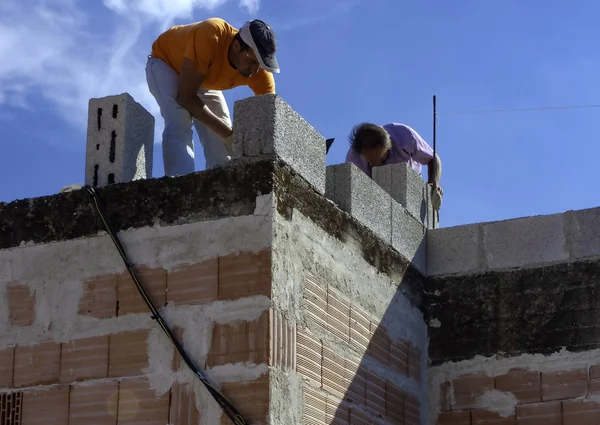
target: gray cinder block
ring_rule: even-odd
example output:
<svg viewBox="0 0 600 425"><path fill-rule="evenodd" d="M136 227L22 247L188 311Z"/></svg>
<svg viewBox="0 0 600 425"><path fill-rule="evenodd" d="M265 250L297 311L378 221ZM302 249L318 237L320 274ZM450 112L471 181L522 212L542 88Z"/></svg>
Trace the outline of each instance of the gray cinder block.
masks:
<svg viewBox="0 0 600 425"><path fill-rule="evenodd" d="M600 207L573 211L569 211L565 213L567 243L570 250L570 259L577 259L595 257L600 257Z"/></svg>
<svg viewBox="0 0 600 425"><path fill-rule="evenodd" d="M485 259L483 259L483 251L481 241L481 224L471 224L445 228L439 228L427 231L427 275L438 275L475 272L483 269L485 264Z"/></svg>
<svg viewBox="0 0 600 425"><path fill-rule="evenodd" d="M325 164L326 147L325 138L321 135L296 112L280 97L275 93L247 98L237 101L234 106L234 121L233 158L248 157L264 157L265 154L280 158L295 170L321 194L325 193Z"/></svg>
<svg viewBox="0 0 600 425"><path fill-rule="evenodd" d="M138 103L127 93L117 95L90 99L89 103L85 177L85 183L95 187L152 177L154 127L155 119L143 106Z"/></svg>
<svg viewBox="0 0 600 425"><path fill-rule="evenodd" d="M392 246L401 254L412 262L412 263L421 273L426 274L427 269L426 230L422 223L420 222L408 212L406 208L394 200L392 200Z"/></svg>
<svg viewBox="0 0 600 425"><path fill-rule="evenodd" d="M498 269L520 267L528 265L545 264L565 261L569 259L569 255L565 241L564 214L554 214L552 215L536 216L482 224L483 232L483 245L488 269Z"/></svg>
<svg viewBox="0 0 600 425"><path fill-rule="evenodd" d="M359 222L372 230L387 243L391 244L391 224L392 198L368 176L352 163L343 163L326 167L327 181L325 196L337 204L339 208L353 216Z"/></svg>
<svg viewBox="0 0 600 425"><path fill-rule="evenodd" d="M430 189L427 183L406 161L405 163L391 164L378 167L374 167L372 172L373 180L387 192L396 202L405 207L407 211L427 228L433 228L434 218L436 228L438 224L437 215L433 213Z"/></svg>

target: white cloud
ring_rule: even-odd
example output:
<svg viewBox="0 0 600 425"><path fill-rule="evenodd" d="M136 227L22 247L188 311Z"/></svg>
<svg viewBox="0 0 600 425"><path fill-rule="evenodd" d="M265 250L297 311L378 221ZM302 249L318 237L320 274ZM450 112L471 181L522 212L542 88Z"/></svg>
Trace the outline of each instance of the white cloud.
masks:
<svg viewBox="0 0 600 425"><path fill-rule="evenodd" d="M37 107L30 101L40 95L57 108L56 112L67 122L81 129L87 126L88 100L92 98L128 92L154 115L158 116L157 106L146 85L144 66L153 41L157 34L171 25L175 19L192 19L192 11L201 8L211 11L228 0L104 0L103 7L114 15L104 23L85 8L93 3L86 0L0 0L0 57L11 59L0 61L0 113L7 114L17 108L27 108L35 112ZM259 5L258 0L235 0L250 13L255 13ZM157 119L157 127L163 124Z"/></svg>

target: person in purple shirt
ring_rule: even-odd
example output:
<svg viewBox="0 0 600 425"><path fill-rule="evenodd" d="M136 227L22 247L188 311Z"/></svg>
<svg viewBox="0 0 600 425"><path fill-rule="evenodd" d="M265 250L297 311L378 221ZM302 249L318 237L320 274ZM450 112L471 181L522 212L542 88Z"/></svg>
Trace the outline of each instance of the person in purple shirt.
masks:
<svg viewBox="0 0 600 425"><path fill-rule="evenodd" d="M417 132L408 125L397 123L389 123L382 126L371 123L363 123L354 127L350 135L349 140L351 145L346 157L346 162L352 162L372 179L372 167L407 162L420 176L423 164L428 167L428 183L432 185L438 196L434 196L434 203L439 209L443 192L439 184L441 173L441 162L438 154L434 164L433 157L433 150Z"/></svg>

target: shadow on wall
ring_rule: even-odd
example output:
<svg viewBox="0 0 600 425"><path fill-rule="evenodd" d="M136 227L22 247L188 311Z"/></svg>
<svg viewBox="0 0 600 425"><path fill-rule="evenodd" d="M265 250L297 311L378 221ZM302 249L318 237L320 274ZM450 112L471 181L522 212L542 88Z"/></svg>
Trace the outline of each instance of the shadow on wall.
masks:
<svg viewBox="0 0 600 425"><path fill-rule="evenodd" d="M376 313L361 301L351 301L332 285L312 276L304 279L303 308L308 327L297 332L297 370L305 379L303 392L304 424L340 424L363 425L375 423L384 423L396 425L420 425L425 423L427 394L426 377L427 340L426 327L420 308L423 304L423 276L407 264L394 283L396 291L384 312ZM382 280L373 270L373 281Z"/></svg>

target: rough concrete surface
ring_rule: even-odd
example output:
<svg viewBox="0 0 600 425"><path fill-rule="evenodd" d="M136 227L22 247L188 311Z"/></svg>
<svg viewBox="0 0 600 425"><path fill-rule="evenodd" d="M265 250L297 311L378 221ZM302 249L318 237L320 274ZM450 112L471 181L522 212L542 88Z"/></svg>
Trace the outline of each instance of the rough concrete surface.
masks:
<svg viewBox="0 0 600 425"><path fill-rule="evenodd" d="M401 205L424 226L428 228L432 228L434 224L434 219L433 210L430 198L429 187L424 179L407 163L400 163L374 167L372 172L373 180L387 192L395 200ZM437 219L435 219L435 224L437 228Z"/></svg>
<svg viewBox="0 0 600 425"><path fill-rule="evenodd" d="M518 269L506 271L492 271L484 273L429 278L427 290L429 302L426 321L438 320L440 326L429 328L430 343L429 347L432 364L467 359L477 355L536 353L548 354L563 347L575 352L600 348L600 290L597 285L600 278L600 260L556 264L543 267Z"/></svg>
<svg viewBox="0 0 600 425"><path fill-rule="evenodd" d="M600 207L581 210L571 211L565 212L567 242L570 252L571 259L587 258L591 257L594 258L600 256Z"/></svg>
<svg viewBox="0 0 600 425"><path fill-rule="evenodd" d="M457 378L465 375L482 373L488 376L493 377L504 375L512 369L519 369L527 371L548 372L576 370L582 368L588 368L597 364L600 357L600 349L578 352L571 352L565 349L560 349L548 355L538 353L534 354L525 354L510 357L501 355L486 356L478 355L471 359L455 362L450 362L430 367L428 371L428 422L423 422L431 425L435 425L437 416L440 386L443 382ZM496 396L488 399L490 409L497 411L502 407L503 414L506 415L509 400L499 400ZM484 397L480 402L486 402Z"/></svg>
<svg viewBox="0 0 600 425"><path fill-rule="evenodd" d="M534 264L545 264L569 260L569 254L565 246L564 214L548 215L522 218L482 224L483 232L483 243L488 269L499 269L524 266Z"/></svg>
<svg viewBox="0 0 600 425"><path fill-rule="evenodd" d="M410 215L406 209L395 201L392 201L392 246L405 257L411 259L412 264L422 273L425 275L427 271L427 241L425 233L426 231L422 224L417 219Z"/></svg>
<svg viewBox="0 0 600 425"><path fill-rule="evenodd" d="M252 215L256 207L256 195L272 193L274 164L268 160L251 164L234 162L230 165L174 178L165 177L158 179L140 180L123 184L110 185L97 190L105 210L116 232L126 229L158 225L165 226L219 218ZM0 249L18 246L24 243L45 243L95 235L104 227L89 195L84 189L71 192L23 200L17 200L7 204L0 202Z"/></svg>
<svg viewBox="0 0 600 425"><path fill-rule="evenodd" d="M327 183L325 196L336 204L344 211L350 214L363 224L371 229L386 243L391 244L391 226L392 198L376 183L351 162L327 166Z"/></svg>
<svg viewBox="0 0 600 425"><path fill-rule="evenodd" d="M481 258L483 251L481 245L481 224L473 224L444 228L440 228L427 231L427 274L431 276L444 274L467 273L484 269L485 260Z"/></svg>
<svg viewBox="0 0 600 425"><path fill-rule="evenodd" d="M155 121L154 116L133 99L127 92L123 94L98 98L89 99L85 177L85 184L98 187L113 183L127 182L132 180L152 178L154 129Z"/></svg>
<svg viewBox="0 0 600 425"><path fill-rule="evenodd" d="M288 164L312 185L317 192L324 194L325 190L325 138L321 135L281 98L275 94L250 97L236 102L234 108L234 127L233 158L248 157L260 157L265 154L270 154L279 158Z"/></svg>

